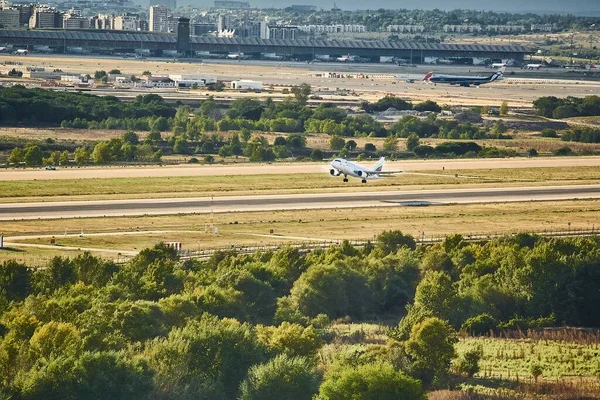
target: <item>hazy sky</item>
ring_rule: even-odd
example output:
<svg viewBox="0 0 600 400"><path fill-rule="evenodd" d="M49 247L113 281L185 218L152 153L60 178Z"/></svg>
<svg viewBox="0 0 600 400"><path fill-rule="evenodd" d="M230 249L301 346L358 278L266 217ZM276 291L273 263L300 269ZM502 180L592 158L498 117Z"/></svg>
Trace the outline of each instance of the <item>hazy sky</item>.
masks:
<svg viewBox="0 0 600 400"><path fill-rule="evenodd" d="M396 8L421 9L433 9L437 8L447 10L460 8L482 10L528 12L567 12L579 14L583 12L595 11L600 13L600 0L400 0L396 1L384 0L374 0L366 2L362 0L335 0L338 7L351 10L359 9ZM252 7L275 7L280 8L294 4L310 4L327 9L332 8L334 0L282 0L277 1L271 0L249 0ZM212 6L213 0L179 0L177 4L184 4L189 3L195 5L206 7Z"/></svg>

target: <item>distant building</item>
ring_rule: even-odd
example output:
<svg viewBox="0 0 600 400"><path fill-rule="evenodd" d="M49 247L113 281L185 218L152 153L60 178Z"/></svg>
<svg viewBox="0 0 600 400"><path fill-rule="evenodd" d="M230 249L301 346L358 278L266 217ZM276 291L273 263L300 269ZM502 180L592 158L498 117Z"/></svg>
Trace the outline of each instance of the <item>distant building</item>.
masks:
<svg viewBox="0 0 600 400"><path fill-rule="evenodd" d="M241 1L216 0L214 2L214 8L227 9L245 9L250 8L250 6L249 2Z"/></svg>
<svg viewBox="0 0 600 400"><path fill-rule="evenodd" d="M362 33L366 32L366 25L345 25L339 24L337 25L302 25L297 27L298 30L307 33L321 34L322 33Z"/></svg>
<svg viewBox="0 0 600 400"><path fill-rule="evenodd" d="M474 33L481 32L482 28L480 24L466 25L444 25L443 27L443 31L449 33Z"/></svg>
<svg viewBox="0 0 600 400"><path fill-rule="evenodd" d="M109 14L101 14L93 16L90 20L90 28L95 29L107 30L111 30L115 29L115 22L116 16Z"/></svg>
<svg viewBox="0 0 600 400"><path fill-rule="evenodd" d="M200 36L208 34L217 31L217 24L211 23L194 23L191 27L191 34L195 36Z"/></svg>
<svg viewBox="0 0 600 400"><path fill-rule="evenodd" d="M33 5L18 5L11 7L6 6L5 3L0 3L0 24L3 28L7 29L11 29L24 28L28 26L30 17L31 17L33 9Z"/></svg>
<svg viewBox="0 0 600 400"><path fill-rule="evenodd" d="M218 32L226 31L227 30L231 30L233 27L232 19L232 15L230 14L220 14L217 19L217 28Z"/></svg>
<svg viewBox="0 0 600 400"><path fill-rule="evenodd" d="M312 12L317 11L317 7L313 5L292 5L291 7L294 11L305 12Z"/></svg>
<svg viewBox="0 0 600 400"><path fill-rule="evenodd" d="M113 29L117 30L128 31L138 31L145 30L142 27L142 22L146 22L140 20L139 14L126 14L124 15L114 17L114 25Z"/></svg>
<svg viewBox="0 0 600 400"><path fill-rule="evenodd" d="M168 19L168 11L166 7L161 5L154 5L150 7L149 18L149 31L156 32L169 32Z"/></svg>
<svg viewBox="0 0 600 400"><path fill-rule="evenodd" d="M296 32L298 31L298 27L294 26L282 26L276 25L274 26L268 26L268 37L265 39L296 39Z"/></svg>
<svg viewBox="0 0 600 400"><path fill-rule="evenodd" d="M139 87L158 88L172 88L175 86L173 80L167 76L142 76L139 82L135 82L135 86Z"/></svg>
<svg viewBox="0 0 600 400"><path fill-rule="evenodd" d="M258 81L246 80L239 80L235 81L231 81L231 88L237 90L262 90L263 88L263 83Z"/></svg>
<svg viewBox="0 0 600 400"><path fill-rule="evenodd" d="M422 25L391 25L387 26L387 31L391 33L421 33L425 31L425 27Z"/></svg>
<svg viewBox="0 0 600 400"><path fill-rule="evenodd" d="M79 15L67 13L63 15L63 20L62 29L90 29L90 19L86 18Z"/></svg>
<svg viewBox="0 0 600 400"><path fill-rule="evenodd" d="M187 75L169 75L169 78L174 82L174 86L180 88L192 87L195 83L199 87L204 87L208 85L217 83L217 79L211 76Z"/></svg>
<svg viewBox="0 0 600 400"><path fill-rule="evenodd" d="M554 24L532 24L530 29L532 30L530 31L547 32L552 32L556 30L558 25Z"/></svg>
<svg viewBox="0 0 600 400"><path fill-rule="evenodd" d="M190 37L190 18L181 17L178 19L177 30L177 51L187 55L191 54Z"/></svg>
<svg viewBox="0 0 600 400"><path fill-rule="evenodd" d="M495 33L514 33L521 32L525 31L525 26L519 25L488 25L484 28L486 32Z"/></svg>
<svg viewBox="0 0 600 400"><path fill-rule="evenodd" d="M45 6L39 6L35 7L29 20L29 29L45 29L62 28L63 26L62 16L56 9Z"/></svg>

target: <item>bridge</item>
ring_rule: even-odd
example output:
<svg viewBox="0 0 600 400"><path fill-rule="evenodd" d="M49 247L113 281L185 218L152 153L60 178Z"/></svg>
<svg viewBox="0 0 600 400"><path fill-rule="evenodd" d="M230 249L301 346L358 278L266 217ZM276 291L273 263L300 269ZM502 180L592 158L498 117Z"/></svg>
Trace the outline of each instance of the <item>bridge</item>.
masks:
<svg viewBox="0 0 600 400"><path fill-rule="evenodd" d="M283 39L235 38L219 38L207 36L190 37L189 47L195 53L206 52L224 54L237 52L252 55L269 54L273 53L300 59L311 59L321 55L339 56L348 54L373 59L383 56L395 57L417 63L423 63L426 58L482 58L523 60L526 54L530 54L531 50L523 46L513 45L450 44L442 43L425 43L376 40L377 41L300 39L290 40ZM88 51L104 53L127 52L149 52L157 56L166 51L179 52L177 35L169 34L138 32L85 30L78 31L54 30L50 31L26 30L0 30L0 44L33 49L44 47L57 52L66 52L70 49L79 48Z"/></svg>

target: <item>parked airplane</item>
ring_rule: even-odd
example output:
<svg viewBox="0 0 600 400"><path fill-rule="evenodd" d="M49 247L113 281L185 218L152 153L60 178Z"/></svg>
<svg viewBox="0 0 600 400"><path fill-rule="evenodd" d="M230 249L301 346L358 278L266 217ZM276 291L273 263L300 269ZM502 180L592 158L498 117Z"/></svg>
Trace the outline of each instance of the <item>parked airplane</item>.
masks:
<svg viewBox="0 0 600 400"><path fill-rule="evenodd" d="M26 55L28 54L28 50L26 49L19 49L12 53L15 55Z"/></svg>
<svg viewBox="0 0 600 400"><path fill-rule="evenodd" d="M338 158L332 161L331 164L330 174L333 176L337 176L344 175L343 182L348 182L348 176L354 177L362 179L362 183L367 183L367 179L376 179L381 177L381 175L390 174L401 173L404 171L383 172L382 169L386 159L382 156L372 169L371 168L367 168L359 164L344 159Z"/></svg>
<svg viewBox="0 0 600 400"><path fill-rule="evenodd" d="M502 77L505 71L506 67L501 67L499 70L487 77L481 76L468 76L446 75L435 75L433 72L429 72L423 79L423 81L436 84L439 83L443 83L453 85L459 85L464 87L468 87L472 85L478 86L483 84L492 82L497 80Z"/></svg>
<svg viewBox="0 0 600 400"><path fill-rule="evenodd" d="M527 64L525 68L529 70L537 69L538 71L543 65L541 64Z"/></svg>
<svg viewBox="0 0 600 400"><path fill-rule="evenodd" d="M242 58L242 54L240 53L229 53L226 57L227 59L240 60Z"/></svg>
<svg viewBox="0 0 600 400"><path fill-rule="evenodd" d="M350 62L355 61L356 57L357 56L352 56L348 54L349 55L346 55L339 57L336 58L336 61L341 62Z"/></svg>
<svg viewBox="0 0 600 400"><path fill-rule="evenodd" d="M493 63L491 64L491 68L499 68L506 67L508 66L508 62L506 61L501 62L503 63Z"/></svg>
<svg viewBox="0 0 600 400"><path fill-rule="evenodd" d="M6 47L0 47L0 52L7 52L10 50Z"/></svg>

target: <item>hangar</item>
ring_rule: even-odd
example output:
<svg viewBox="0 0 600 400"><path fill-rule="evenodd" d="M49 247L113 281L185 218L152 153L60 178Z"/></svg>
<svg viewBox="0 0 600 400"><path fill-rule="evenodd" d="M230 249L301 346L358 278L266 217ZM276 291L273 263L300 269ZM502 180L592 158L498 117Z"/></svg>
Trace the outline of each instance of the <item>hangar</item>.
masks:
<svg viewBox="0 0 600 400"><path fill-rule="evenodd" d="M377 59L381 57L394 57L417 63L424 63L427 58L453 59L488 58L493 60L512 59L521 62L531 49L516 45L493 45L426 43L378 40L370 41L360 40L274 39L242 38L190 37L188 42L174 34L166 34L138 32L85 30L79 31L0 30L0 43L17 47L33 49L43 47L56 52L67 52L71 47L99 53L133 53L161 55L165 53L207 52L221 54L242 53L246 55L277 54L305 60L313 59L322 55L338 56L350 54L361 58Z"/></svg>

